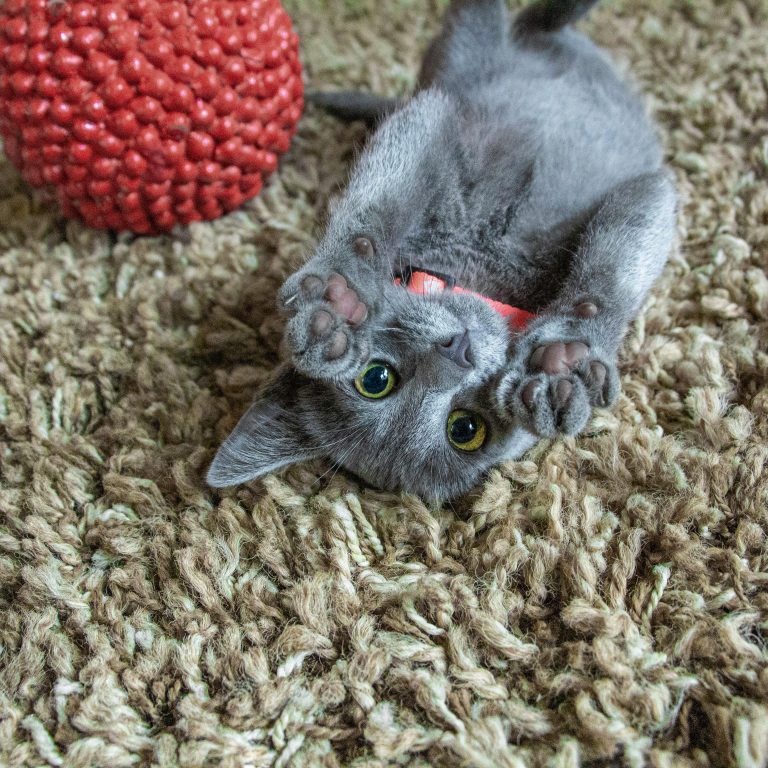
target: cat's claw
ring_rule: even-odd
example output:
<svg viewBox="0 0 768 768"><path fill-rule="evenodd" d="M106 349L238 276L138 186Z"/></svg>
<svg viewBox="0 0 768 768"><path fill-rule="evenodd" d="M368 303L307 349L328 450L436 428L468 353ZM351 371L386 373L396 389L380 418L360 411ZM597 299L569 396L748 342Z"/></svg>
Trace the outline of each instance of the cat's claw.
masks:
<svg viewBox="0 0 768 768"><path fill-rule="evenodd" d="M324 277L314 274L304 275L290 294L282 302L285 309L294 314L288 324L285 338L289 353L297 370L311 377L326 379L352 374L362 363L368 350L367 335L362 327L368 315L368 308L344 277L335 271Z"/></svg>

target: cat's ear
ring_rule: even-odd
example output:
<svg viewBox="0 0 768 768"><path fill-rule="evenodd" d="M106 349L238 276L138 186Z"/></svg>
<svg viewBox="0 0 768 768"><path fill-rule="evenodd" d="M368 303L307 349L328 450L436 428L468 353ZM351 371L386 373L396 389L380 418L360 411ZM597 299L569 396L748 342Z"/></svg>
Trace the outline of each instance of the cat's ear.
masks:
<svg viewBox="0 0 768 768"><path fill-rule="evenodd" d="M210 486L217 488L234 486L265 475L285 466L320 456L322 452L309 438L301 426L296 400L297 390L301 384L297 375L285 366L254 402L219 449L207 473L207 481Z"/></svg>

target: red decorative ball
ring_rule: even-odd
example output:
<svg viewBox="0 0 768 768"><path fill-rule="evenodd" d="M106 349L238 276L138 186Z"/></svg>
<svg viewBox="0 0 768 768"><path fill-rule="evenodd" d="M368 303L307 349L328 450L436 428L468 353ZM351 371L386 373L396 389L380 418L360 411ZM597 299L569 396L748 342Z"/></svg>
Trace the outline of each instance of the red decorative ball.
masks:
<svg viewBox="0 0 768 768"><path fill-rule="evenodd" d="M303 109L303 86L297 36L279 0L85 0L1 0L0 5L0 129L6 153L28 184L53 188L66 216L82 218L91 227L149 233L166 231L178 224L217 218L260 192L264 179L276 169L279 155L287 150Z"/></svg>

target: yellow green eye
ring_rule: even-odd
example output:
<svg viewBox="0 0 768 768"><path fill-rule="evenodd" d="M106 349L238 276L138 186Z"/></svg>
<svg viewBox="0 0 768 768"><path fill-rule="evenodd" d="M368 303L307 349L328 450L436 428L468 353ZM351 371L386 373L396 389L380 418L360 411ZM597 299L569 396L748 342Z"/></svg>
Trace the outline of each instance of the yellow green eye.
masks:
<svg viewBox="0 0 768 768"><path fill-rule="evenodd" d="M395 372L386 364L379 362L371 362L355 380L355 386L358 392L366 398L375 399L380 399L385 397L391 393L397 382L397 378Z"/></svg>
<svg viewBox="0 0 768 768"><path fill-rule="evenodd" d="M479 416L465 410L455 410L449 416L447 424L447 433L450 444L459 450L470 452L478 450L484 443L486 439L486 426L484 420Z"/></svg>

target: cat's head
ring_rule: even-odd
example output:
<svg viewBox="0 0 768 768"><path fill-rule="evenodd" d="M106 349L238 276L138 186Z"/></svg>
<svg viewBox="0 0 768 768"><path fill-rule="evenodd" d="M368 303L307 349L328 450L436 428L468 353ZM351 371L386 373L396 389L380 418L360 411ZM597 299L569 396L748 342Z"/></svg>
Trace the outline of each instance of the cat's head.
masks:
<svg viewBox="0 0 768 768"><path fill-rule="evenodd" d="M373 322L370 356L352 376L331 382L306 378L287 365L281 367L270 385L258 397L220 449L209 470L208 481L214 488L238 484L306 459L323 456L376 487L389 490L405 490L435 501L451 498L473 487L487 470L505 458L519 455L534 442L530 434L501 417L495 391L502 366L507 358L509 332L505 321L482 301L472 296L445 293L433 296L415 296L404 289L390 285Z"/></svg>

